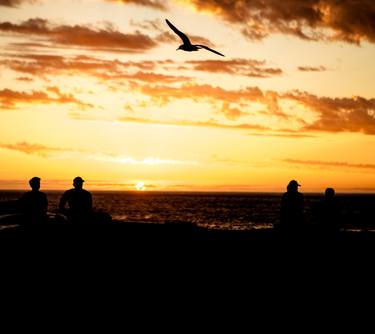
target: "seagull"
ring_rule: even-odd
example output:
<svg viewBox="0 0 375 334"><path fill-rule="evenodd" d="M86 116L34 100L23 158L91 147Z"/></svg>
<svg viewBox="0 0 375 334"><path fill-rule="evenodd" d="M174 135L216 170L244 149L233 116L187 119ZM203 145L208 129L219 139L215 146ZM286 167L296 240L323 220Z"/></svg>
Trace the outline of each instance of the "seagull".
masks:
<svg viewBox="0 0 375 334"><path fill-rule="evenodd" d="M202 48L208 50L221 56L225 57L224 55L204 45L195 44L191 44L190 40L189 39L184 33L180 31L167 19L166 18L166 22L171 29L182 39L183 43L183 44L179 46L177 50L182 50L190 52L193 51L197 51Z"/></svg>

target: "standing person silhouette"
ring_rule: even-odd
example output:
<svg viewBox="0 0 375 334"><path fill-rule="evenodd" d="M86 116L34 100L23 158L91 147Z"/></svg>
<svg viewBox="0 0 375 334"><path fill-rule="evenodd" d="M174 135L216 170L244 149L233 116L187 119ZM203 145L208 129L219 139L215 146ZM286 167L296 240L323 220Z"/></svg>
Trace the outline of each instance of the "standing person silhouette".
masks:
<svg viewBox="0 0 375 334"><path fill-rule="evenodd" d="M287 192L283 194L281 201L281 214L280 218L281 226L284 230L293 231L299 230L303 227L304 219L304 197L302 193L298 192L298 188L301 185L295 180L291 180L287 187Z"/></svg>
<svg viewBox="0 0 375 334"><path fill-rule="evenodd" d="M91 193L83 189L84 180L79 176L73 179L73 184L74 188L66 191L60 199L59 208L61 212L67 215L68 220L76 222L85 222L92 217L92 198ZM67 202L69 207L67 210L66 206Z"/></svg>
<svg viewBox="0 0 375 334"><path fill-rule="evenodd" d="M20 205L22 213L25 215L29 223L42 223L46 221L47 215L48 202L47 195L40 191L40 183L41 179L38 177L34 177L29 180L29 184L32 190L24 194L20 199Z"/></svg>

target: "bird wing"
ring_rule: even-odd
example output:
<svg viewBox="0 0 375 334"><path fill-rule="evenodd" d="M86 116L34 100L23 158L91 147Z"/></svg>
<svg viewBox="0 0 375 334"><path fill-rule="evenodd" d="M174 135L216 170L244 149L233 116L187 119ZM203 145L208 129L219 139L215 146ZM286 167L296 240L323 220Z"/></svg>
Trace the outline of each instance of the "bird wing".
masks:
<svg viewBox="0 0 375 334"><path fill-rule="evenodd" d="M166 19L166 22L171 29L181 38L184 44L190 45L191 43L188 37L182 32L177 29L171 22Z"/></svg>
<svg viewBox="0 0 375 334"><path fill-rule="evenodd" d="M202 48L203 48L219 55L225 57L223 54L208 47L203 45L196 45L197 47Z"/></svg>

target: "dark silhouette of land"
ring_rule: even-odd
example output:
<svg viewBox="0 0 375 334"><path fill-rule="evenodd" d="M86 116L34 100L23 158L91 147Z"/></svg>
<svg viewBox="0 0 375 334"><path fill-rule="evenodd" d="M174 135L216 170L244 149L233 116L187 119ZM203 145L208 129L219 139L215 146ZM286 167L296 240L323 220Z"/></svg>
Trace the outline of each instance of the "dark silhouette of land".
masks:
<svg viewBox="0 0 375 334"><path fill-rule="evenodd" d="M183 43L183 44L179 46L177 50L181 50L189 52L196 51L197 51L202 48L224 57L225 57L223 54L208 47L204 45L196 44L192 44L187 36L182 32L175 27L170 21L166 19L166 22L171 29L182 39Z"/></svg>

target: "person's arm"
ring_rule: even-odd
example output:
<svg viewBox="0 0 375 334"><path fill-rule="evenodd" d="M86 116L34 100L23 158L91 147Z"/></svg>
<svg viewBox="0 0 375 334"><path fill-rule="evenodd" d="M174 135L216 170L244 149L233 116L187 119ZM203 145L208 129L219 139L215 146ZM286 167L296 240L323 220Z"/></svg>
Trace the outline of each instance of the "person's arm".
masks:
<svg viewBox="0 0 375 334"><path fill-rule="evenodd" d="M62 196L59 203L59 209L61 212L65 212L66 210L65 205L66 207L67 197L67 192L65 192Z"/></svg>

